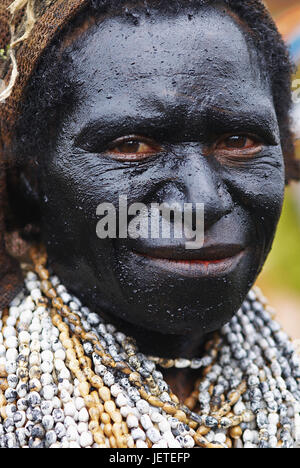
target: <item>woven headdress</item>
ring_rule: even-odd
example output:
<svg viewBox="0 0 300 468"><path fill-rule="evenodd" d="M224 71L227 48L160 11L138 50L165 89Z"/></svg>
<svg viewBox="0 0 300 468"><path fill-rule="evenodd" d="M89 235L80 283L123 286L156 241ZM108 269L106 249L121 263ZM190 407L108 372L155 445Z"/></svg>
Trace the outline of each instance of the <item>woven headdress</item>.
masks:
<svg viewBox="0 0 300 468"><path fill-rule="evenodd" d="M0 49L2 49L2 60L0 64L0 77L1 81L0 94L0 103L5 101L5 105L0 107L1 125L7 128L1 128L2 138L9 140L10 134L16 119L16 115L25 88L35 68L42 53L60 30L81 10L88 4L89 0L14 0L1 0L0 11Z"/></svg>

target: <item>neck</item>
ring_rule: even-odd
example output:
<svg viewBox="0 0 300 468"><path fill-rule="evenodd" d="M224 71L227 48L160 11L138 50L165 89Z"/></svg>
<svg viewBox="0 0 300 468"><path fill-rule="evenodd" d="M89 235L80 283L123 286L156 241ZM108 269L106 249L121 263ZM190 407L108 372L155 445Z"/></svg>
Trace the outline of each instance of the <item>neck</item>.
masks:
<svg viewBox="0 0 300 468"><path fill-rule="evenodd" d="M204 346L209 338L208 334L204 336L194 335L183 336L177 335L165 335L140 328L119 320L114 320L110 317L105 318L116 326L118 330L133 338L138 346L138 350L147 356L152 356L161 358L172 359L181 357L189 359L196 358L200 358L204 352ZM194 390L196 381L199 377L199 370L195 370L188 368L180 369L173 367L169 369L157 369L162 370L165 380L170 387L172 391L178 398L181 404L185 404L187 399Z"/></svg>
<svg viewBox="0 0 300 468"><path fill-rule="evenodd" d="M205 337L197 335L196 336L190 335L186 335L182 336L178 335L163 335L159 333L147 331L139 332L136 330L131 330L131 335L136 341L140 351L146 355L150 355L165 358L177 358L181 357L190 359L195 358L199 358L203 353L202 347L205 342Z"/></svg>
<svg viewBox="0 0 300 468"><path fill-rule="evenodd" d="M179 358L179 357L191 359L201 357L203 353L203 346L209 337L208 335L199 335L199 333L195 334L183 335L163 334L158 332L145 329L128 323L117 318L116 319L111 315L101 313L104 319L116 326L117 329L135 340L138 347L139 351L146 355L164 358Z"/></svg>

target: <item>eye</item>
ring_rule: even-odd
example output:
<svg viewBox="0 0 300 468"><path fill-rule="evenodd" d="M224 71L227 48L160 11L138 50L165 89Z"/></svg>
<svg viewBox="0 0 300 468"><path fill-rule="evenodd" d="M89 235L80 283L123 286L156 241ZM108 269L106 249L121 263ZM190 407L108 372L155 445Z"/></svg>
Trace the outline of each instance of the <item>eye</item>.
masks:
<svg viewBox="0 0 300 468"><path fill-rule="evenodd" d="M243 154L252 154L261 151L262 147L262 143L253 137L246 135L231 135L222 138L216 145L216 149L217 151Z"/></svg>
<svg viewBox="0 0 300 468"><path fill-rule="evenodd" d="M145 159L150 156L158 153L161 149L157 143L150 139L143 137L132 135L134 136L122 137L113 141L108 147L107 153L114 159L126 161L137 161Z"/></svg>

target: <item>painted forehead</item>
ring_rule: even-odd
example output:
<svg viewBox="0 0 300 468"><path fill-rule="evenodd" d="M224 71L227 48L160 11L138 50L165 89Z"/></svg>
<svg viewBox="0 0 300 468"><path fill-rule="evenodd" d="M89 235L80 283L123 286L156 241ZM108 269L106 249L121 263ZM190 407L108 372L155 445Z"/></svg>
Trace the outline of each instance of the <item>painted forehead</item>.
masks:
<svg viewBox="0 0 300 468"><path fill-rule="evenodd" d="M182 105L197 108L202 105L204 98L207 103L229 109L234 106L237 111L247 105L250 112L251 108L266 107L273 115L272 100L268 79L262 79L260 61L248 35L230 14L211 8L207 8L191 18L186 14L167 17L142 18L137 26L121 18L108 18L97 24L85 23L85 31L71 48L73 63L72 73L74 80L81 80L84 85L80 90L93 100L97 112L116 114L130 110L133 114L143 106L155 105L158 100L171 107ZM81 99L81 114L85 112L85 100ZM89 104L88 114L91 112L89 99L85 99Z"/></svg>
<svg viewBox="0 0 300 468"><path fill-rule="evenodd" d="M249 33L237 17L224 9L209 8L205 7L193 16L183 13L171 16L157 15L153 17L141 17L138 24L133 24L122 17L103 18L96 22L94 18L88 18L65 39L64 46L72 44L71 49L79 51L76 62L76 72L82 63L82 73L88 68L97 67L101 62L101 73L109 72L111 80L124 76L127 80L150 76L157 72L168 76L175 71L176 65L180 66L183 62L187 66L186 73L194 74L196 69L211 66L211 60L217 73L219 64L226 65L226 76L234 76L237 70L243 67L248 69L248 73L256 76L261 71L257 61L257 52L250 37ZM80 57L80 49L83 53ZM143 60L146 54L147 59Z"/></svg>

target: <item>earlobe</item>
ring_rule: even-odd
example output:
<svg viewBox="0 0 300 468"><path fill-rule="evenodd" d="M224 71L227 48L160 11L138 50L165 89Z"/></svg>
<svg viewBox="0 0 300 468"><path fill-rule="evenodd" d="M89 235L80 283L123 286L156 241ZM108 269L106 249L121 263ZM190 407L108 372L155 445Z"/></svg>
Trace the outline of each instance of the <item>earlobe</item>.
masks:
<svg viewBox="0 0 300 468"><path fill-rule="evenodd" d="M8 171L7 178L7 205L8 207L6 215L7 220L10 230L12 231L16 229L22 231L29 225L38 227L40 220L40 199L37 187L37 181L36 174L32 172L29 175L28 168L20 167L19 169L12 171Z"/></svg>
<svg viewBox="0 0 300 468"><path fill-rule="evenodd" d="M10 302L16 295L23 286L22 275L18 263L8 255L5 244L6 226L5 224L4 195L6 187L6 181L5 172L0 166L0 188L3 190L0 197L0 309L3 309L8 306Z"/></svg>
<svg viewBox="0 0 300 468"><path fill-rule="evenodd" d="M39 206L40 202L38 191L36 186L29 179L25 172L21 172L20 177L20 187L21 191L24 195L25 200L27 200L33 204Z"/></svg>

